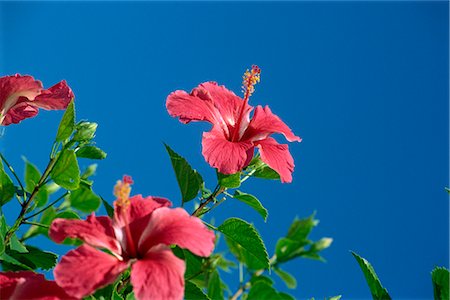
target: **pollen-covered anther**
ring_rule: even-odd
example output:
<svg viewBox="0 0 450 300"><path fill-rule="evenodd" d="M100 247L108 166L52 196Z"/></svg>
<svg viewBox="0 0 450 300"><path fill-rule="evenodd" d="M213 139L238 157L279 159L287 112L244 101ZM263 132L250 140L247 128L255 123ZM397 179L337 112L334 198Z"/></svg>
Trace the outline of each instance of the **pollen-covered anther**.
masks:
<svg viewBox="0 0 450 300"><path fill-rule="evenodd" d="M253 93L255 89L254 88L255 85L260 82L260 75L261 71L259 67L257 65L253 65L251 69L252 70L246 70L243 76L243 86L242 86L244 94L245 94L245 98L248 98Z"/></svg>
<svg viewBox="0 0 450 300"><path fill-rule="evenodd" d="M113 192L117 199L116 205L125 207L129 206L130 202L129 198L131 191L131 184L133 184L132 178L129 176L124 176L122 181L118 180L114 188L114 192Z"/></svg>

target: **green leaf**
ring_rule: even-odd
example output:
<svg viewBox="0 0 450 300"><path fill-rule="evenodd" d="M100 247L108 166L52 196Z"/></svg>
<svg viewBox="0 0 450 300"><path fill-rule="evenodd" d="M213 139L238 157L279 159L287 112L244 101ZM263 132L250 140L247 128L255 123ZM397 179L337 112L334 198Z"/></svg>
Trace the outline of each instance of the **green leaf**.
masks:
<svg viewBox="0 0 450 300"><path fill-rule="evenodd" d="M254 196L250 194L244 193L238 190L236 190L233 196L233 197L242 202L248 205L258 212L263 218L265 222L267 219L268 213L267 209L263 207L260 201Z"/></svg>
<svg viewBox="0 0 450 300"><path fill-rule="evenodd" d="M308 242L300 242L296 241L286 238L280 238L277 243L275 251L277 259L277 262L284 262L292 259L302 254L303 252L303 247L308 244L306 243Z"/></svg>
<svg viewBox="0 0 450 300"><path fill-rule="evenodd" d="M208 293L208 297L213 300L222 300L224 299L222 285L221 280L220 278L217 270L214 270L210 275L208 279L208 290L207 288Z"/></svg>
<svg viewBox="0 0 450 300"><path fill-rule="evenodd" d="M4 253L5 251L5 247L4 240L7 230L6 221L3 215L1 215L0 222L0 255Z"/></svg>
<svg viewBox="0 0 450 300"><path fill-rule="evenodd" d="M449 272L450 271L445 268L441 267L437 267L431 272L434 294L434 299L437 300L446 300L450 299L449 286Z"/></svg>
<svg viewBox="0 0 450 300"><path fill-rule="evenodd" d="M7 203L8 202L12 199L15 193L15 187L12 181L8 175L4 170L3 165L1 159L0 160L0 207Z"/></svg>
<svg viewBox="0 0 450 300"><path fill-rule="evenodd" d="M327 298L327 300L340 300L342 296L340 295L336 295L338 296L335 296Z"/></svg>
<svg viewBox="0 0 450 300"><path fill-rule="evenodd" d="M84 158L100 160L104 159L108 156L107 155L104 151L97 147L92 145L85 145L78 149L76 153L76 156L80 158Z"/></svg>
<svg viewBox="0 0 450 300"><path fill-rule="evenodd" d="M270 268L268 254L265 246L261 238L255 228L250 224L240 219L236 218L229 218L222 224L217 229L224 234L226 238L232 241L237 244L249 254L266 268Z"/></svg>
<svg viewBox="0 0 450 300"><path fill-rule="evenodd" d="M283 280L287 287L291 289L295 289L297 286L297 282L295 278L289 273L279 268L274 268L275 273Z"/></svg>
<svg viewBox="0 0 450 300"><path fill-rule="evenodd" d="M279 292L278 295L280 299L281 300L295 300L295 298L289 294L283 292Z"/></svg>
<svg viewBox="0 0 450 300"><path fill-rule="evenodd" d="M271 286L274 284L274 281L269 277L262 275L258 275L260 276L253 276L250 281L251 284L254 285L258 282L262 281L263 282L268 285Z"/></svg>
<svg viewBox="0 0 450 300"><path fill-rule="evenodd" d="M186 159L181 156L174 151L166 144L164 144L167 152L169 155L176 177L180 190L183 203L187 202L195 198L202 187L203 180L200 174L190 166Z"/></svg>
<svg viewBox="0 0 450 300"><path fill-rule="evenodd" d="M311 246L311 251L316 252L322 251L323 250L331 246L333 240L334 239L325 237L316 242Z"/></svg>
<svg viewBox="0 0 450 300"><path fill-rule="evenodd" d="M315 214L314 212L310 217L304 219L300 219L296 218L291 225L289 229L288 233L286 237L292 240L300 242L306 240L308 236L314 227L318 225L318 220L314 220Z"/></svg>
<svg viewBox="0 0 450 300"><path fill-rule="evenodd" d="M6 254L13 259L5 260L6 262L18 266L12 270L37 270L35 269L50 270L55 266L57 262L57 255L53 253L40 250L38 248L27 245L26 248L29 251L26 253L22 253L12 250Z"/></svg>
<svg viewBox="0 0 450 300"><path fill-rule="evenodd" d="M136 300L134 293L135 292L133 292L129 293L126 297L126 300Z"/></svg>
<svg viewBox="0 0 450 300"><path fill-rule="evenodd" d="M254 157L251 162L247 168L252 174L251 176L264 179L277 180L281 179L280 178L279 174L274 170L270 168L267 164L262 161L260 157Z"/></svg>
<svg viewBox="0 0 450 300"><path fill-rule="evenodd" d="M114 216L114 208L105 200L101 197L102 202L104 206L108 216L111 218L115 217Z"/></svg>
<svg viewBox="0 0 450 300"><path fill-rule="evenodd" d="M61 156L53 169L51 173L51 178L59 185L64 188L68 190L74 190L78 188L80 183L80 172L77 160L75 154L73 150L65 150L60 154Z"/></svg>
<svg viewBox="0 0 450 300"><path fill-rule="evenodd" d="M280 300L282 299L276 290L272 287L264 282L260 281L253 285L250 290L248 294L247 300Z"/></svg>
<svg viewBox="0 0 450 300"><path fill-rule="evenodd" d="M76 131L73 137L74 142L75 141L89 141L95 137L95 133L98 126L98 124L93 122L81 121L76 125Z"/></svg>
<svg viewBox="0 0 450 300"><path fill-rule="evenodd" d="M229 175L223 174L219 172L217 172L217 177L219 185L226 188L237 188L241 185L241 181L240 176L241 176L241 172Z"/></svg>
<svg viewBox="0 0 450 300"><path fill-rule="evenodd" d="M28 270L32 270L32 268L31 268L17 260L13 257L9 255L5 252L0 255L0 261L2 264L2 270L5 271L11 271Z"/></svg>
<svg viewBox="0 0 450 300"><path fill-rule="evenodd" d="M19 241L16 234L14 234L11 236L10 243L10 249L13 250L14 250L20 253L28 253L28 251L26 247Z"/></svg>
<svg viewBox="0 0 450 300"><path fill-rule="evenodd" d="M185 284L185 288L184 299L187 300L210 300L210 298L205 294L203 292L198 286L193 283L189 281L186 281Z"/></svg>
<svg viewBox="0 0 450 300"><path fill-rule="evenodd" d="M38 184L41 178L41 174L35 165L26 160L25 161L25 189L28 193L32 193L34 189ZM34 199L37 207L42 207L47 203L48 199L48 192L46 186L40 186L39 190Z"/></svg>
<svg viewBox="0 0 450 300"><path fill-rule="evenodd" d="M100 207L101 201L100 197L95 194L92 190L81 185L77 190L71 192L70 197L69 196L71 207L72 207L78 210L86 213L90 213L97 210Z"/></svg>
<svg viewBox="0 0 450 300"><path fill-rule="evenodd" d="M74 130L75 126L75 114L74 101L72 100L67 107L65 112L60 123L56 137L56 142L61 142L69 138Z"/></svg>
<svg viewBox="0 0 450 300"><path fill-rule="evenodd" d="M373 298L377 300L380 299L380 300L391 299L386 289L382 286L380 281L373 268L369 262L365 259L361 257L357 254L353 252L351 252L357 261L365 277Z"/></svg>

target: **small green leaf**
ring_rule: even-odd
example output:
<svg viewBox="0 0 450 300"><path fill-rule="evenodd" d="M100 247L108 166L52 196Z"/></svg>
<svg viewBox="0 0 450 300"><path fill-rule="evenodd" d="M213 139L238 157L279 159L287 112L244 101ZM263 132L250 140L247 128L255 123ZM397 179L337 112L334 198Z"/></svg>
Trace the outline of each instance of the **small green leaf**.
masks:
<svg viewBox="0 0 450 300"><path fill-rule="evenodd" d="M274 284L274 281L269 277L262 275L258 275L260 276L253 276L250 281L251 284L254 285L258 282L262 281L263 282L268 285L271 286Z"/></svg>
<svg viewBox="0 0 450 300"><path fill-rule="evenodd" d="M247 168L252 174L251 176L264 179L277 180L281 179L280 178L279 174L274 170L270 168L267 164L262 161L260 157L254 157L251 162Z"/></svg>
<svg viewBox="0 0 450 300"><path fill-rule="evenodd" d="M280 299L281 300L295 300L295 298L291 295L283 292L279 292L278 295Z"/></svg>
<svg viewBox="0 0 450 300"><path fill-rule="evenodd" d="M89 141L95 137L95 133L98 126L98 124L93 122L81 121L74 127L76 127L76 131L73 137L74 142L75 141L81 141L86 142L84 141Z"/></svg>
<svg viewBox="0 0 450 300"><path fill-rule="evenodd" d="M13 257L9 255L5 252L0 255L0 261L2 264L2 270L5 271L10 271L29 270L33 270L33 269L22 263ZM17 253L19 252L14 252Z"/></svg>
<svg viewBox="0 0 450 300"><path fill-rule="evenodd" d="M100 197L95 194L92 190L81 185L77 190L71 192L70 197L69 196L71 207L72 207L78 210L86 213L90 213L97 210L101 206L101 201Z"/></svg>
<svg viewBox="0 0 450 300"><path fill-rule="evenodd" d="M16 251L20 253L28 253L28 251L26 247L19 241L16 234L14 234L11 236L10 243L10 249Z"/></svg>
<svg viewBox="0 0 450 300"><path fill-rule="evenodd" d="M247 300L261 300L265 299L269 300L281 300L281 298L277 291L272 287L264 282L260 281L253 285L252 286L248 294Z"/></svg>
<svg viewBox="0 0 450 300"><path fill-rule="evenodd" d="M38 184L41 178L41 174L35 165L26 160L25 161L25 189L28 193L32 193L34 189ZM48 192L46 186L40 186L39 190L34 199L37 207L42 207L47 203L48 199Z"/></svg>
<svg viewBox="0 0 450 300"><path fill-rule="evenodd" d="M339 300L343 297L340 295L336 295L338 296L335 296L327 298L327 300Z"/></svg>
<svg viewBox="0 0 450 300"><path fill-rule="evenodd" d="M4 253L5 251L5 247L4 240L6 232L7 232L6 221L3 215L1 215L0 222L1 222L0 227L0 255Z"/></svg>
<svg viewBox="0 0 450 300"><path fill-rule="evenodd" d="M85 169L81 176L82 179L87 179L95 174L98 165L96 164L91 164Z"/></svg>
<svg viewBox="0 0 450 300"><path fill-rule="evenodd" d="M441 267L437 267L431 272L434 294L434 299L437 300L446 300L450 299L449 286L449 272L450 271L445 268Z"/></svg>
<svg viewBox="0 0 450 300"><path fill-rule="evenodd" d="M186 281L185 284L185 288L184 299L187 300L210 300L210 298L205 294L203 292L198 286L193 283L189 281Z"/></svg>
<svg viewBox="0 0 450 300"><path fill-rule="evenodd" d="M73 150L65 150L60 154L61 156L53 169L51 173L51 178L59 185L64 188L68 190L74 190L78 188L80 183L80 172L77 160L75 154Z"/></svg>
<svg viewBox="0 0 450 300"><path fill-rule="evenodd" d="M164 144L171 161L176 177L180 190L183 203L187 202L195 198L202 187L203 180L200 174L190 166L186 159L181 156L174 151L166 144Z"/></svg>
<svg viewBox="0 0 450 300"><path fill-rule="evenodd" d="M255 259L259 262L266 268L270 268L268 254L265 246L261 238L255 228L250 224L240 219L236 218L229 218L222 224L217 229L224 234L226 238L231 240L237 244Z"/></svg>
<svg viewBox="0 0 450 300"><path fill-rule="evenodd" d="M67 107L65 112L60 123L57 134L56 139L57 142L61 142L69 138L74 130L75 126L75 112L74 101L72 100Z"/></svg>
<svg viewBox="0 0 450 300"><path fill-rule="evenodd" d="M136 300L134 293L135 292L133 292L129 293L126 297L126 300Z"/></svg>
<svg viewBox="0 0 450 300"><path fill-rule="evenodd" d="M26 248L29 251L26 253L22 253L12 250L6 254L12 259L4 260L8 263L16 265L19 268L15 268L12 270L37 270L35 269L50 270L55 266L57 262L57 255L53 253L40 250L38 248L27 245Z"/></svg>
<svg viewBox="0 0 450 300"><path fill-rule="evenodd" d="M314 212L310 217L304 219L300 219L296 218L291 225L289 229L288 233L286 237L292 240L300 242L307 240L308 236L314 227L319 223L318 220L314 220L315 214Z"/></svg>
<svg viewBox="0 0 450 300"><path fill-rule="evenodd" d="M15 193L15 187L12 181L8 175L4 170L3 165L1 159L0 160L0 207L7 203L8 202L12 199Z"/></svg>
<svg viewBox="0 0 450 300"><path fill-rule="evenodd" d="M114 208L105 200L101 197L100 197L104 206L108 216L111 218L115 217L114 216Z"/></svg>
<svg viewBox="0 0 450 300"><path fill-rule="evenodd" d="M297 282L295 278L289 273L279 268L274 268L275 273L283 280L287 287L291 289L295 289L297 286Z"/></svg>
<svg viewBox="0 0 450 300"><path fill-rule="evenodd" d="M300 242L296 241L286 238L280 238L277 243L275 252L277 257L277 262L284 262L292 259L302 254L303 252L303 247L308 244L306 243L308 242Z"/></svg>
<svg viewBox="0 0 450 300"><path fill-rule="evenodd" d="M104 159L108 156L107 155L104 151L97 147L92 145L85 145L78 149L76 153L76 156L80 158L84 158L100 160Z"/></svg>
<svg viewBox="0 0 450 300"><path fill-rule="evenodd" d="M209 274L208 283L208 290L207 288L208 293L208 297L213 300L222 300L224 299L222 285L221 280L220 278L217 270L214 270L213 272Z"/></svg>
<svg viewBox="0 0 450 300"><path fill-rule="evenodd" d="M331 246L333 240L334 239L325 237L316 242L311 246L311 251L316 252L322 251L323 250Z"/></svg>
<svg viewBox="0 0 450 300"><path fill-rule="evenodd" d="M267 220L268 212L267 210L256 197L250 194L244 193L238 190L236 190L233 196L235 198L248 205L258 212L263 218L265 222Z"/></svg>
<svg viewBox="0 0 450 300"><path fill-rule="evenodd" d="M217 172L217 176L219 185L226 188L238 188L241 184L241 180L240 178L241 174L240 172L233 174L228 175Z"/></svg>
<svg viewBox="0 0 450 300"><path fill-rule="evenodd" d="M390 300L391 298L388 293L386 289L382 286L380 281L375 271L369 262L365 259L361 257L357 254L353 252L351 252L357 261L365 277L373 298L377 300L386 300L386 299Z"/></svg>

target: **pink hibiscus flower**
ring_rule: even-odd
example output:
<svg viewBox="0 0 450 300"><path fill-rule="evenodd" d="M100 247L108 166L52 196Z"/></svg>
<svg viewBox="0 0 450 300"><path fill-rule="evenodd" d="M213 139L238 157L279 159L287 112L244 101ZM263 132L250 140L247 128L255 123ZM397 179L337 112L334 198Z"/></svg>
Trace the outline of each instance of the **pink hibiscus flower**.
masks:
<svg viewBox="0 0 450 300"><path fill-rule="evenodd" d="M57 300L62 299L66 300L77 299L68 295L62 288L57 285L55 281L48 281L42 274L38 274L30 271L23 271L19 272L4 272L0 273L0 299L16 299L39 300Z"/></svg>
<svg viewBox="0 0 450 300"><path fill-rule="evenodd" d="M0 125L8 125L12 123L16 124L24 119L33 117L38 114L38 109L41 108L48 110L56 110L65 109L74 97L73 92L64 80L49 88L44 90L41 82L28 75L22 76L18 74L12 76L0 77Z"/></svg>
<svg viewBox="0 0 450 300"><path fill-rule="evenodd" d="M250 120L250 113L254 108L247 103L254 90L254 86L260 79L260 70L257 66L253 66L251 71L247 70L243 78L244 99L237 96L232 92L214 82L206 82L201 84L190 93L180 90L171 93L167 98L166 107L170 115L178 118L183 124L192 121L206 121L213 124L212 131L203 133L202 146L202 153L208 163L223 174L233 174L240 171L248 165L253 157L255 147L259 148L261 159L279 174L282 182L291 182L294 165L293 159L286 144L280 144L274 139L269 136L274 133L282 133L288 141L301 141L278 116L272 113L268 106L257 106Z"/></svg>
<svg viewBox="0 0 450 300"><path fill-rule="evenodd" d="M140 195L129 198L132 182L130 177L124 176L123 181L118 181L114 193L117 198L115 202L115 214L113 219L103 216L97 217L93 214L84 221L80 220L57 219L52 222L48 235L55 241L61 243L66 237L82 239L85 244L63 256L54 271L55 280L70 295L81 298L92 293L97 289L112 283L117 279L120 274L131 266L131 281L136 299L182 299L184 294L184 279L185 265L184 261L176 257L169 246L175 244L180 247L188 249L193 253L200 256L209 256L214 248L214 233L206 228L199 218L192 217L182 208L169 209L171 202L165 198L148 197L144 198ZM111 254L104 252L98 249L107 249Z"/></svg>

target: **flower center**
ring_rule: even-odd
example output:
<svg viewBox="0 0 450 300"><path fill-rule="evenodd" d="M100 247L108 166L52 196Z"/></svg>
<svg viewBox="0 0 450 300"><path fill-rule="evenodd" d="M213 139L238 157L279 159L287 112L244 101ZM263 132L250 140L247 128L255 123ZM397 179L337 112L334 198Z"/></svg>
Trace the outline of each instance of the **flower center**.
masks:
<svg viewBox="0 0 450 300"><path fill-rule="evenodd" d="M247 69L243 76L243 83L242 87L244 95L244 100L242 105L240 109L239 115L236 126L231 139L232 142L236 142L240 139L241 135L241 125L247 105L249 99L252 94L255 91L254 86L260 82L260 77L261 69L256 65L252 65L251 71Z"/></svg>
<svg viewBox="0 0 450 300"><path fill-rule="evenodd" d="M125 224L124 228L125 230L125 234L127 249L131 257L136 257L137 253L136 250L129 225L128 211L130 204L130 200L129 198L131 190L131 184L133 184L132 177L124 175L122 181L118 180L114 188L114 194L117 198L116 203L117 208L121 208L120 210L121 218Z"/></svg>

